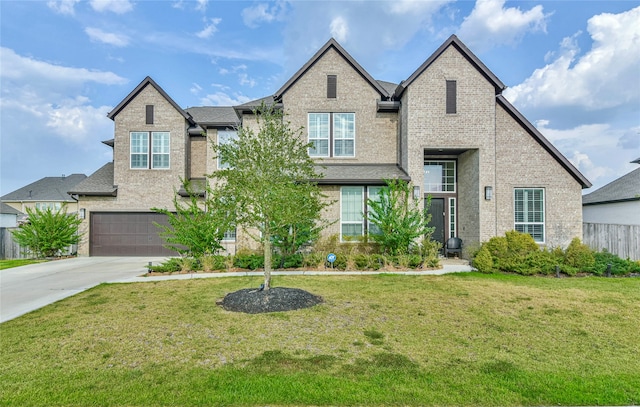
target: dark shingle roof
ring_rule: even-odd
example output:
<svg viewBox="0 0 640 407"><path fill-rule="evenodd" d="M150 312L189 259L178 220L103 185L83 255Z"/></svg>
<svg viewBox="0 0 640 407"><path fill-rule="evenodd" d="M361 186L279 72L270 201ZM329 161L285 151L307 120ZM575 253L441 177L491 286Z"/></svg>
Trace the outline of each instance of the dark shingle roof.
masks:
<svg viewBox="0 0 640 407"><path fill-rule="evenodd" d="M608 203L635 200L640 200L640 167L628 173L593 192L584 195L582 200L583 205L587 205L603 203Z"/></svg>
<svg viewBox="0 0 640 407"><path fill-rule="evenodd" d="M24 214L20 211L2 202L1 204L0 202L0 213L5 214L23 215Z"/></svg>
<svg viewBox="0 0 640 407"><path fill-rule="evenodd" d="M29 200L36 201L76 202L67 192L82 181L88 177L84 174L72 174L68 176L54 177L45 177L39 180L1 197L0 199L4 201L25 201Z"/></svg>
<svg viewBox="0 0 640 407"><path fill-rule="evenodd" d="M239 124L239 119L233 107L228 107L209 106L205 107L191 107L184 110L190 114L196 123L203 126L223 126L234 127Z"/></svg>
<svg viewBox="0 0 640 407"><path fill-rule="evenodd" d="M395 164L325 164L323 165L316 165L316 171L323 174L324 178L313 180L312 181L325 185L384 185L386 179L398 179L410 181L410 178L405 171Z"/></svg>
<svg viewBox="0 0 640 407"><path fill-rule="evenodd" d="M111 162L106 164L88 177L83 181L75 186L70 193L77 195L110 196L116 196L117 192L117 188L114 184L114 171L113 162Z"/></svg>

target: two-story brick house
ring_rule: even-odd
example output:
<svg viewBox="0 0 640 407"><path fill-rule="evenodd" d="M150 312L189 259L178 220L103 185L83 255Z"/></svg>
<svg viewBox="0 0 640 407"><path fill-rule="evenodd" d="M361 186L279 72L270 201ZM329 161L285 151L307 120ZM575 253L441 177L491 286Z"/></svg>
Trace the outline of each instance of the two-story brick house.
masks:
<svg viewBox="0 0 640 407"><path fill-rule="evenodd" d="M431 212L438 240L459 236L467 243L480 242L514 229L531 233L539 243L560 247L582 233L581 189L592 184L500 94L506 86L455 36L451 37L406 80L398 84L375 80L332 38L292 77L272 96L236 107L202 107L182 109L150 78L145 79L108 115L115 123L115 139L105 142L114 148L114 159L74 189L81 206L88 215L83 225L88 235L78 253L85 255L136 255L167 254L152 223L163 219L150 211L151 206L171 208L174 191L182 190L181 179L190 179L197 185L219 166L208 143L224 142L233 136L236 125L255 126L254 108L264 101L283 109L293 128L304 127L306 138L315 145L308 153L317 160L325 177L316 181L334 202L325 215L335 222L325 231L325 235L358 236L368 233L366 199L377 194L385 179L398 178L412 182L416 198L431 196ZM230 233L227 244L230 251L246 243Z"/></svg>

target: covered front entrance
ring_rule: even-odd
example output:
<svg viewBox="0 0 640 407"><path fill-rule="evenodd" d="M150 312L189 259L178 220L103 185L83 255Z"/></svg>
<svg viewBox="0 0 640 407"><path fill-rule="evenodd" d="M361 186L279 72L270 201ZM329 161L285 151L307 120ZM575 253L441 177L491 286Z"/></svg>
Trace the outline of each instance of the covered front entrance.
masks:
<svg viewBox="0 0 640 407"><path fill-rule="evenodd" d="M158 213L114 212L93 212L90 217L90 236L89 241L90 249L89 256L175 256L177 253L163 247L164 240L158 235L160 230L153 222L168 225L166 216Z"/></svg>
<svg viewBox="0 0 640 407"><path fill-rule="evenodd" d="M425 196L425 208L428 208L427 212L431 217L430 226L435 228L432 238L444 245L449 238L457 236L457 161L455 157L431 156L425 155L424 168L424 180L423 184Z"/></svg>

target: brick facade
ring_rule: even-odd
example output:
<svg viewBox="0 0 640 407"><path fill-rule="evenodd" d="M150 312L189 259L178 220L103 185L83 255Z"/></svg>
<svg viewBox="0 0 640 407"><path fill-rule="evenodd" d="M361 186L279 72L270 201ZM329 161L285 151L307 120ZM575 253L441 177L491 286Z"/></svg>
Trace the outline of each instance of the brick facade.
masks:
<svg viewBox="0 0 640 407"><path fill-rule="evenodd" d="M437 197L456 198L454 212L446 207L447 222L455 218L455 230L448 232L462 238L468 247L514 228L514 188L542 188L545 195L545 245L565 247L573 237L581 237L581 189L591 184L507 102L498 101L504 85L453 35L407 80L394 89L392 84L375 81L332 39L277 93L273 101L283 108L292 129L303 128L301 137L307 141L306 127L309 113L355 113L355 156L316 159L324 165L343 164L348 176L350 166L375 165L396 165L424 195L424 160L455 160L456 169L455 192L432 194ZM195 124L159 87L146 86L123 102L114 118L115 128L113 184L117 186L117 196L80 196L80 206L90 211L149 211L153 206L172 208L172 199L181 179L200 178L218 169L210 144L217 142L218 126L207 123L202 134L189 133ZM169 131L171 135L171 167L166 170L130 170L130 131ZM323 215L333 223L324 231L326 237L340 233L341 186L382 185L383 179L364 181L344 176L338 184L321 184L322 191L334 202ZM447 81L456 81L456 113L446 113ZM238 114L243 126L258 129L255 117L238 107ZM240 231L236 242L226 243L226 250L231 253L245 245L252 245ZM327 75L337 77L336 98L327 96ZM145 105L154 105L155 124L145 124ZM493 198L485 199L485 187L492 188ZM80 254L89 254L86 241L80 248Z"/></svg>

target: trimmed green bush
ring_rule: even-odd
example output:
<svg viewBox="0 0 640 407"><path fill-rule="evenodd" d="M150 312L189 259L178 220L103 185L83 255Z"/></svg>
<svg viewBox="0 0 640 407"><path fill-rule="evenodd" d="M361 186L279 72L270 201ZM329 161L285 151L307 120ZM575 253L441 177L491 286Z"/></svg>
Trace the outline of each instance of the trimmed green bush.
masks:
<svg viewBox="0 0 640 407"><path fill-rule="evenodd" d="M581 243L580 239L576 237L570 243L565 252L565 264L580 271L587 271L592 269L595 264L595 259L592 250L585 244Z"/></svg>
<svg viewBox="0 0 640 407"><path fill-rule="evenodd" d="M494 266L493 257L487 245L483 245L478 251L475 256L473 260L473 265L479 272L486 273L492 273L494 270Z"/></svg>

